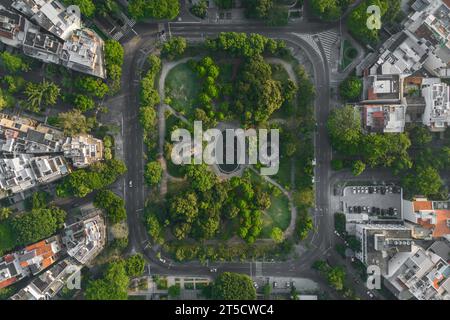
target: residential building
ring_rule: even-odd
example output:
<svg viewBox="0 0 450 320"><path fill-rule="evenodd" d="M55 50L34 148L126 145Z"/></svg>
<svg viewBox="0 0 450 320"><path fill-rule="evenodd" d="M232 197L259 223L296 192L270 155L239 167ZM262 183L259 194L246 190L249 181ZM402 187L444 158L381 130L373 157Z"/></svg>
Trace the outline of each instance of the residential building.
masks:
<svg viewBox="0 0 450 320"><path fill-rule="evenodd" d="M444 83L438 78L425 78L422 83L422 95L425 100L425 108L423 116L423 124L429 127L430 131L437 132L442 132L446 130L446 128L450 126L450 87L448 84Z"/></svg>
<svg viewBox="0 0 450 320"><path fill-rule="evenodd" d="M87 134L83 134L72 137L65 137L62 131L30 119L0 114L0 198L4 197L11 193L17 193L31 188L37 185L49 183L67 175L71 171L66 161L71 161L75 168L83 168L103 159L103 142Z"/></svg>
<svg viewBox="0 0 450 320"><path fill-rule="evenodd" d="M100 252L103 248L106 242L105 222L99 211L94 211L86 217L81 220L66 227L62 236L62 240L67 251L67 254L81 264L85 265L92 261Z"/></svg>
<svg viewBox="0 0 450 320"><path fill-rule="evenodd" d="M62 246L61 240L59 236L54 236L52 237L34 244L27 246L23 250L6 255L0 259L0 288L6 287L24 278L32 275L36 275L50 266L58 260L61 254Z"/></svg>
<svg viewBox="0 0 450 320"><path fill-rule="evenodd" d="M385 283L388 288L393 293L401 300L417 299L418 300L450 300L450 265L438 255L429 250L425 250L422 248L414 245L410 253L404 254L399 254L389 261L389 273L385 277Z"/></svg>
<svg viewBox="0 0 450 320"><path fill-rule="evenodd" d="M67 40L74 31L81 28L80 9L76 6L70 6L67 8L58 1L54 0L16 0L11 5L14 9L20 12L32 21L47 31L63 40Z"/></svg>
<svg viewBox="0 0 450 320"><path fill-rule="evenodd" d="M450 5L450 0L435 0L431 1L423 0L417 0L413 6L415 11L409 16L404 29L387 40L378 51L371 54L358 65L357 70L357 74L381 74L385 75L394 74L412 74L419 70L424 69L435 77L450 77Z"/></svg>
<svg viewBox="0 0 450 320"><path fill-rule="evenodd" d="M372 265L376 265L380 268L382 275L389 274L389 260L398 253L406 253L411 252L413 243L411 229L399 224L386 224L356 224L356 238L361 242L361 251L356 253L356 257L367 266Z"/></svg>
<svg viewBox="0 0 450 320"><path fill-rule="evenodd" d="M47 156L35 157L25 154L21 154L13 158L0 158L0 193L3 193L3 197L8 195L11 193L16 193L24 191L38 185L47 184L63 177L70 172L65 160L62 156Z"/></svg>
<svg viewBox="0 0 450 320"><path fill-rule="evenodd" d="M106 71L104 57L104 41L92 30L82 27L80 19L79 7L75 6L64 7L60 2L52 0L17 0L11 5L17 12L11 11L0 5L0 41L16 48L21 48L24 54L47 63L59 64L73 70L106 79ZM36 25L25 18L31 19Z"/></svg>
<svg viewBox="0 0 450 320"><path fill-rule="evenodd" d="M425 198L417 198L412 201L404 201L404 219L410 224L413 229L413 237L420 239L427 239L427 240L444 238L450 240L450 202L440 201L430 201Z"/></svg>
<svg viewBox="0 0 450 320"><path fill-rule="evenodd" d="M362 107L363 123L364 127L368 132L373 133L400 133L404 132L406 115L406 105L364 105Z"/></svg>
<svg viewBox="0 0 450 320"><path fill-rule="evenodd" d="M54 298L60 290L70 282L74 276L78 275L82 267L70 258L66 258L55 265L41 275L31 281L31 283L10 298L12 300L48 300Z"/></svg>
<svg viewBox="0 0 450 320"><path fill-rule="evenodd" d="M64 156L72 161L73 166L79 168L87 167L88 166L103 159L103 144L102 140L97 139L91 136L92 135L83 134L73 137L68 137L62 148L64 152Z"/></svg>
<svg viewBox="0 0 450 320"><path fill-rule="evenodd" d="M16 13L8 10L0 4L0 37L1 41L8 45L16 48L20 47L23 42L25 38L25 34L29 24L28 20Z"/></svg>

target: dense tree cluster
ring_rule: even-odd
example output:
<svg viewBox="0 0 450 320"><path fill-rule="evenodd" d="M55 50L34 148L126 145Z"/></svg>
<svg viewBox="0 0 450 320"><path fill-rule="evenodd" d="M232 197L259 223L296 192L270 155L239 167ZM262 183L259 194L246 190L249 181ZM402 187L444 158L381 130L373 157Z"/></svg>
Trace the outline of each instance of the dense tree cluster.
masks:
<svg viewBox="0 0 450 320"><path fill-rule="evenodd" d="M208 9L208 5L206 1L207 0L200 0L190 8L190 11L196 16L202 19L206 18Z"/></svg>
<svg viewBox="0 0 450 320"><path fill-rule="evenodd" d="M359 157L361 161L373 168L379 166L395 168L397 169L410 168L412 164L407 151L411 144L407 135L403 133L399 134L392 134L388 133L382 134L363 134L360 115L357 110L351 106L346 106L338 109L334 109L330 115L327 125L333 147L340 152L348 156ZM354 171L360 174L364 163L358 162Z"/></svg>
<svg viewBox="0 0 450 320"><path fill-rule="evenodd" d="M358 101L360 98L362 92L363 86L362 80L357 77L353 76L350 76L341 83L339 87L339 93L342 99L346 101Z"/></svg>
<svg viewBox="0 0 450 320"><path fill-rule="evenodd" d="M346 274L344 269L340 266L336 267L332 267L326 262L321 260L317 260L313 265L313 268L317 270L326 277L327 280L330 285L335 289L339 291L343 290L345 285L345 278Z"/></svg>
<svg viewBox="0 0 450 320"><path fill-rule="evenodd" d="M287 25L289 16L287 8L285 6L277 4L277 1L271 0L248 0L244 2L245 8L245 13L247 17L265 20L268 25L273 26L280 26Z"/></svg>
<svg viewBox="0 0 450 320"><path fill-rule="evenodd" d="M143 275L145 267L145 260L142 254L134 254L126 259L125 262L125 268L126 272L129 277L139 277Z"/></svg>
<svg viewBox="0 0 450 320"><path fill-rule="evenodd" d="M75 82L75 87L81 92L83 92L89 95L100 99L104 97L109 91L109 87L104 83L102 79L89 76L79 76Z"/></svg>
<svg viewBox="0 0 450 320"><path fill-rule="evenodd" d="M25 105L27 109L34 112L38 112L46 107L55 105L60 95L60 89L55 83L44 80L40 83L35 83L29 82L26 86L24 92L27 98L27 101Z"/></svg>
<svg viewBox="0 0 450 320"><path fill-rule="evenodd" d="M113 223L117 223L122 221L126 219L126 214L125 203L123 199L111 191L109 190L100 190L96 195L94 201L94 205L98 208L100 208L104 210L109 220Z"/></svg>
<svg viewBox="0 0 450 320"><path fill-rule="evenodd" d="M66 135L71 136L83 133L87 133L94 127L96 122L94 118L89 118L82 114L82 111L78 109L74 109L74 110L66 112L60 113L56 119L54 124L62 129Z"/></svg>
<svg viewBox="0 0 450 320"><path fill-rule="evenodd" d="M20 246L35 242L53 235L58 229L62 228L65 220L66 214L64 211L56 207L52 207L50 208L35 208L30 212L12 218L10 222L14 236L16 240L16 245Z"/></svg>
<svg viewBox="0 0 450 320"><path fill-rule="evenodd" d="M172 37L171 39L164 43L161 53L162 56L168 58L166 59L172 60L181 56L185 51L187 47L187 43L185 38L181 37Z"/></svg>
<svg viewBox="0 0 450 320"><path fill-rule="evenodd" d="M21 56L12 54L6 51L4 51L0 53L0 63L3 68L8 72L14 74L20 72L26 72L30 70L30 66L29 65Z"/></svg>
<svg viewBox="0 0 450 320"><path fill-rule="evenodd" d="M327 21L331 20L335 20L339 18L344 11L352 1L350 0L313 0L309 2L313 13L322 19Z"/></svg>
<svg viewBox="0 0 450 320"><path fill-rule="evenodd" d="M371 29L367 28L367 22L372 13L367 13L367 8L372 5L376 5L380 8L381 12L382 23L391 22L400 14L400 0L364 0L351 13L347 21L347 25L350 32L355 38L364 43L376 43L379 39L379 29Z"/></svg>
<svg viewBox="0 0 450 320"><path fill-rule="evenodd" d="M234 56L247 57L247 58L256 56L265 53L274 54L282 52L286 47L285 42L280 40L279 41L267 38L259 34L251 34L232 32L223 32L219 34L217 38L211 39L207 39L205 42L207 48L214 51L224 51Z"/></svg>
<svg viewBox="0 0 450 320"><path fill-rule="evenodd" d="M146 182L151 186L157 185L160 181L162 177L163 170L160 162L156 161L151 161L153 162L148 162L146 165L144 174Z"/></svg>
<svg viewBox="0 0 450 320"><path fill-rule="evenodd" d="M217 277L212 285L212 298L218 300L256 300L256 291L253 285L251 278L246 275L236 273L224 272Z"/></svg>
<svg viewBox="0 0 450 320"><path fill-rule="evenodd" d="M126 264L122 259L118 261L112 262L108 265L106 270L101 278L96 280L92 280L88 282L85 292L85 298L88 300L127 300L128 296L129 276L127 275Z"/></svg>
<svg viewBox="0 0 450 320"><path fill-rule="evenodd" d="M93 164L89 168L76 170L62 180L62 181L57 188L57 193L59 197L70 196L83 197L95 190L99 190L114 183L118 177L126 172L126 165L121 161L116 159L112 159L107 161Z"/></svg>
<svg viewBox="0 0 450 320"><path fill-rule="evenodd" d="M117 92L120 88L122 71L122 67L124 60L124 50L122 46L118 41L114 40L107 40L105 43L105 57L107 73L109 79L110 79L111 83L110 87L113 92Z"/></svg>
<svg viewBox="0 0 450 320"><path fill-rule="evenodd" d="M179 0L130 0L129 3L128 10L131 16L135 19L140 20L148 18L163 19L173 19L178 16L180 8L179 7Z"/></svg>

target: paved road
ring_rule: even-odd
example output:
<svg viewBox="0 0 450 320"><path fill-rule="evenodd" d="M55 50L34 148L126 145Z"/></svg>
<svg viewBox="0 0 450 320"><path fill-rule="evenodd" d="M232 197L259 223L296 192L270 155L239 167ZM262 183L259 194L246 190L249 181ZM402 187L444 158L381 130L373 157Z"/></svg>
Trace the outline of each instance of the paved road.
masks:
<svg viewBox="0 0 450 320"><path fill-rule="evenodd" d="M302 254L300 258L286 262L263 263L263 276L274 276L278 275L317 278L317 274L309 266L317 259L326 257L333 245L333 233L334 229L330 209L330 170L331 151L328 140L325 124L330 108L330 86L329 71L324 52L319 42L320 53L316 52L311 45L293 34L310 32L315 33L336 27L336 23L326 24L300 24L283 28L272 28L256 23L242 25L238 24L217 25L178 23L170 23L171 35L178 35L190 38L196 38L215 35L223 31L250 32L260 33L266 36L285 40L289 46L306 53L313 65L315 86L317 90L317 96L315 104L318 126L315 136L317 167L315 172L317 209L315 213L315 223L317 230L311 240L311 249ZM156 258L156 254L149 243L147 235L141 219L145 202L145 188L143 176L143 146L142 131L139 125L138 116L139 100L139 76L138 72L141 68L143 59L154 46L155 36L157 25L147 24L137 24L135 29L139 35L132 38L123 39L126 51L123 72L122 88L124 93L122 102L124 139L124 151L128 172L124 181L125 195L130 235L129 240L129 252L143 252L151 264L151 271L155 273L177 275L195 275L199 276L209 274L209 267L204 266L197 262L179 264L168 262L163 264ZM228 271L251 274L255 267L255 263L214 263L220 272ZM128 186L128 180L133 180L133 189Z"/></svg>

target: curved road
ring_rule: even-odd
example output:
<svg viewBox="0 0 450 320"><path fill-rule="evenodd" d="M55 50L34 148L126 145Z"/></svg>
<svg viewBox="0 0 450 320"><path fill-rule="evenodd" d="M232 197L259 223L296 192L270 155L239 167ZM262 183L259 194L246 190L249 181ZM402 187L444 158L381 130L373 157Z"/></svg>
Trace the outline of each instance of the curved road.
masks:
<svg viewBox="0 0 450 320"><path fill-rule="evenodd" d="M326 256L326 252L332 245L333 225L329 205L330 186L329 181L331 171L329 167L331 156L325 125L330 106L330 83L328 66L324 53L319 54L305 41L292 33L317 33L336 26L336 24L303 24L281 28L266 27L256 23L242 25L236 24L219 25L175 23L170 23L172 35L184 36L191 39L207 36L212 36L224 31L249 32L259 33L269 37L285 40L288 46L306 53L314 67L314 78L317 94L315 105L318 127L315 137L317 166L316 171L316 197L317 209L314 216L316 231L311 238L311 248L297 259L283 262L264 263L263 272L264 276L296 276L313 278L317 276L310 266L314 260ZM121 108L123 119L124 158L129 171L123 181L129 228L129 253L143 252L150 263L152 272L175 275L209 275L209 268L197 262L179 263L161 263L152 249L142 219L145 202L145 186L143 174L144 162L144 149L142 131L138 120L140 71L147 55L155 48L157 25L147 24L137 24L135 29L139 35L124 41L125 55L122 82L122 95L116 99L114 107ZM213 263L221 271L230 271L251 274L255 267L253 262L233 263ZM133 188L128 187L129 180L133 180Z"/></svg>

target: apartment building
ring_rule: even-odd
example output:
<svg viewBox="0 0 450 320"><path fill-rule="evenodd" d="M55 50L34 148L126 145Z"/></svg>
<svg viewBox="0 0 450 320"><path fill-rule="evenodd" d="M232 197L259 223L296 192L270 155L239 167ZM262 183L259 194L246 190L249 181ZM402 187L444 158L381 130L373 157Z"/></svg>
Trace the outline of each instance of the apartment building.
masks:
<svg viewBox="0 0 450 320"><path fill-rule="evenodd" d="M82 26L80 19L79 8L75 6L64 7L60 2L52 0L19 0L13 2L11 10L0 5L0 41L15 48L21 48L24 54L47 63L59 64L73 70L101 78L106 78L106 71L104 59L104 41L93 31Z"/></svg>
<svg viewBox="0 0 450 320"><path fill-rule="evenodd" d="M6 255L0 258L0 289L16 283L26 277L36 275L55 263L60 257L62 253L62 243L59 236L53 236L53 237L25 247L23 250Z"/></svg>

